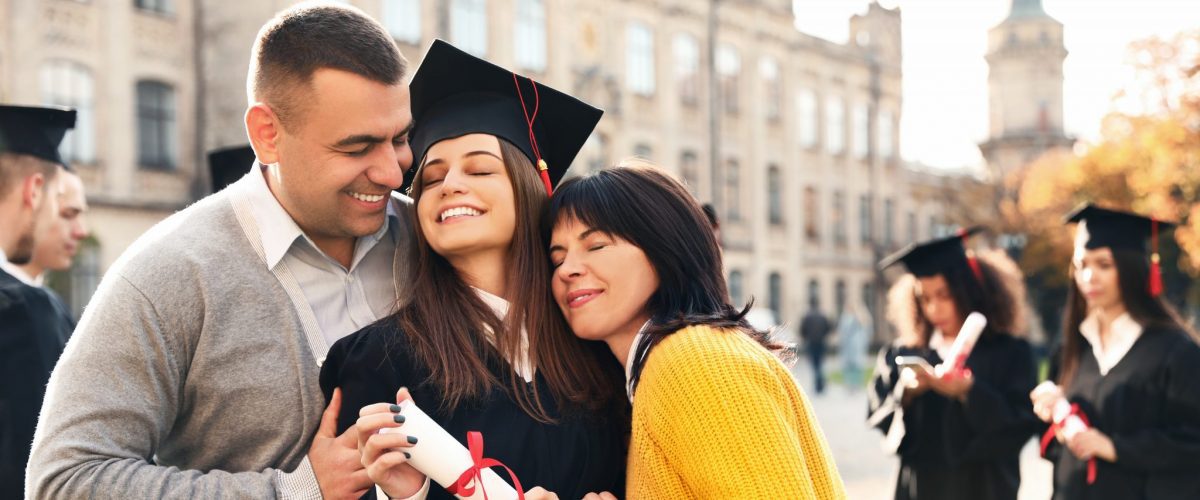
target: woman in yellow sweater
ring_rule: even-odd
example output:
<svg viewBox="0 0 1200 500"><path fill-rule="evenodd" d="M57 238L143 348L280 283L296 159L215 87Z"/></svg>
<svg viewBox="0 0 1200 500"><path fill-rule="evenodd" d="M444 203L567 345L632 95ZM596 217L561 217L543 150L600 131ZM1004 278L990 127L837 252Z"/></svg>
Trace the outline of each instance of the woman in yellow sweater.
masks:
<svg viewBox="0 0 1200 500"><path fill-rule="evenodd" d="M680 183L650 166L622 166L564 182L552 197L548 222L555 298L577 337L605 342L624 365L633 411L627 474L627 496L637 499L732 498L844 499L843 486L825 439L805 398L786 367L771 353L764 333L753 330L744 318L749 306L739 310L730 304L718 244L700 207Z"/></svg>

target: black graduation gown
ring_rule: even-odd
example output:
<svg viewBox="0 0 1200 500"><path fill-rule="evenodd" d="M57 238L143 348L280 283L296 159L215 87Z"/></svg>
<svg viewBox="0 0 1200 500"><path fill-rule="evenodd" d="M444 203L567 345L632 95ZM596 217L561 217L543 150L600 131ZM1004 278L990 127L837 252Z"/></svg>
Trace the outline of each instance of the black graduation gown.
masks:
<svg viewBox="0 0 1200 500"><path fill-rule="evenodd" d="M328 353L320 375L321 386L328 402L335 387L341 387L343 397L338 422L339 433L355 423L361 407L374 403L394 401L396 390L407 386L416 404L465 446L468 431L481 431L485 440L484 455L508 465L526 490L539 485L565 499L581 498L589 492L610 491L622 496L625 479L625 440L629 423L619 417L620 412L591 414L580 410L563 413L538 373L539 396L558 424L541 424L525 413L502 387L494 388L483 400L461 405L453 413L442 411L438 391L429 381L429 372L412 355L404 335L394 330L393 323L385 319L336 342ZM506 381L508 376L517 376L507 364L495 363L489 367L498 380ZM454 497L432 482L429 499L450 499ZM508 482L504 469L495 469Z"/></svg>
<svg viewBox="0 0 1200 500"><path fill-rule="evenodd" d="M881 350L869 396L868 423L885 433L885 447L899 454L901 460L895 495L898 500L1016 499L1020 481L1018 453L1036 430L1037 421L1028 398L1036 380L1031 348L1027 341L1005 334L987 334L978 341L966 363L975 378L965 403L948 399L931 390L915 398L908 408L902 408L897 385L900 371L895 363L896 355L923 356L933 367L942 361L934 351L894 345Z"/></svg>
<svg viewBox="0 0 1200 500"><path fill-rule="evenodd" d="M50 374L59 357L75 323L58 298L48 291L28 285L0 269L0 498L23 498L25 468L29 455L37 420Z"/></svg>
<svg viewBox="0 0 1200 500"><path fill-rule="evenodd" d="M1146 328L1124 357L1105 375L1101 375L1091 345L1082 341L1076 375L1065 394L1071 402L1078 404L1092 426L1111 438L1117 451L1117 463L1096 459L1096 482L1090 486L1086 482L1087 461L1081 461L1055 440L1046 449L1046 458L1054 462L1054 500L1077 500L1200 499L1200 347L1184 332L1171 328ZM1058 379L1056 362L1051 369L1051 380Z"/></svg>

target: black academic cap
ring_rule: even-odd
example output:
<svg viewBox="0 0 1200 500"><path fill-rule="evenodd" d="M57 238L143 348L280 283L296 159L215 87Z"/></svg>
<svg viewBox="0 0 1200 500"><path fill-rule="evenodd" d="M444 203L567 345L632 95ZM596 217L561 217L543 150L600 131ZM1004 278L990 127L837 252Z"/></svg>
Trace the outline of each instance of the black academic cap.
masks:
<svg viewBox="0 0 1200 500"><path fill-rule="evenodd" d="M256 160L256 155L250 145L237 146L210 150L207 155L212 181L212 193L217 192L236 181L246 174L250 169L251 164Z"/></svg>
<svg viewBox="0 0 1200 500"><path fill-rule="evenodd" d="M410 84L414 128L410 140L415 164L405 175L402 191L407 190L428 149L437 142L474 133L491 134L508 141L524 152L535 165L544 160L548 181L551 186L558 183L597 124L603 111L564 93L469 54L438 38L431 45ZM529 123L532 119L532 142Z"/></svg>
<svg viewBox="0 0 1200 500"><path fill-rule="evenodd" d="M59 107L41 107L0 105L0 153L26 154L70 168L60 156L58 149L66 132L75 127L76 117L76 110Z"/></svg>
<svg viewBox="0 0 1200 500"><path fill-rule="evenodd" d="M974 271L975 267L971 263L964 243L965 239L984 230L977 226L958 231L955 235L912 244L885 258L879 264L880 269L885 269L899 263L903 264L909 272L918 277L927 277L942 274L951 269L956 268Z"/></svg>
<svg viewBox="0 0 1200 500"><path fill-rule="evenodd" d="M1092 249L1107 247L1114 249L1132 250L1141 253L1147 253L1147 241L1151 239L1155 231L1164 231L1176 225L1172 223L1153 219L1129 212L1103 208L1090 203L1084 203L1066 215L1064 223L1083 223L1086 233L1085 248Z"/></svg>

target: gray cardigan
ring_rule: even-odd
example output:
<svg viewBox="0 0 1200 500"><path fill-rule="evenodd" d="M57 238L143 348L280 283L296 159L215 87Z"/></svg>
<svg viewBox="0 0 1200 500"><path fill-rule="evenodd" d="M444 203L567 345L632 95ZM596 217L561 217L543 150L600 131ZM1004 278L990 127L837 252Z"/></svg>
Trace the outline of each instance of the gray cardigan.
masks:
<svg viewBox="0 0 1200 500"><path fill-rule="evenodd" d="M286 475L278 472L294 470L305 457L325 404L318 382L319 369L309 340L315 333L310 311L298 311L281 282L265 265L256 227L237 198L246 178L161 222L136 241L105 275L50 379L27 471L27 498L275 498ZM414 223L406 200L394 199L401 224L395 270L397 280L405 279Z"/></svg>

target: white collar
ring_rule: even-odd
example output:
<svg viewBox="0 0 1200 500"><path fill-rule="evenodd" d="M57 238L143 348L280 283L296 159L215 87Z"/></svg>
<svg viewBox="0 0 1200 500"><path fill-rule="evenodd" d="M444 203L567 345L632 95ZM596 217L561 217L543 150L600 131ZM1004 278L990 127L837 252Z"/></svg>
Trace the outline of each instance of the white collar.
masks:
<svg viewBox="0 0 1200 500"><path fill-rule="evenodd" d="M1115 318L1112 322L1105 342L1101 342L1099 327L1099 318L1097 313L1093 312L1079 325L1080 333L1090 344L1098 365L1101 375L1106 375L1128 352L1143 332L1143 327L1135 321L1127 312Z"/></svg>
<svg viewBox="0 0 1200 500"><path fill-rule="evenodd" d="M522 325L521 332L521 359L517 361L508 360L517 372L528 383L532 382L535 370L532 368L529 353L529 344L527 331ZM483 302L491 308L498 318L505 320L511 304L506 300L498 296L479 288L472 287ZM485 325L484 331L489 342L495 347L495 336L491 328Z"/></svg>
<svg viewBox="0 0 1200 500"><path fill-rule="evenodd" d="M641 341L644 336L644 332L651 322L648 320L638 331L631 342L625 363L626 388L628 397L631 403L633 398L632 371L635 362L635 357ZM644 360L645 354L642 357Z"/></svg>
<svg viewBox="0 0 1200 500"><path fill-rule="evenodd" d="M315 250L323 254L313 241L298 226L271 191L265 179L266 167L256 162L251 172L251 178L247 192L252 215L259 228L264 252L268 268L274 268L282 259L297 240L301 238ZM355 246L355 252L351 265L352 270L370 247L387 233L396 214L393 204L389 202L386 209L387 216L384 223L376 233L358 239Z"/></svg>
<svg viewBox="0 0 1200 500"><path fill-rule="evenodd" d="M35 278L32 277L17 265L9 261L2 248L0 251L0 268L23 283L30 286L37 287L41 287L44 282L44 274Z"/></svg>

